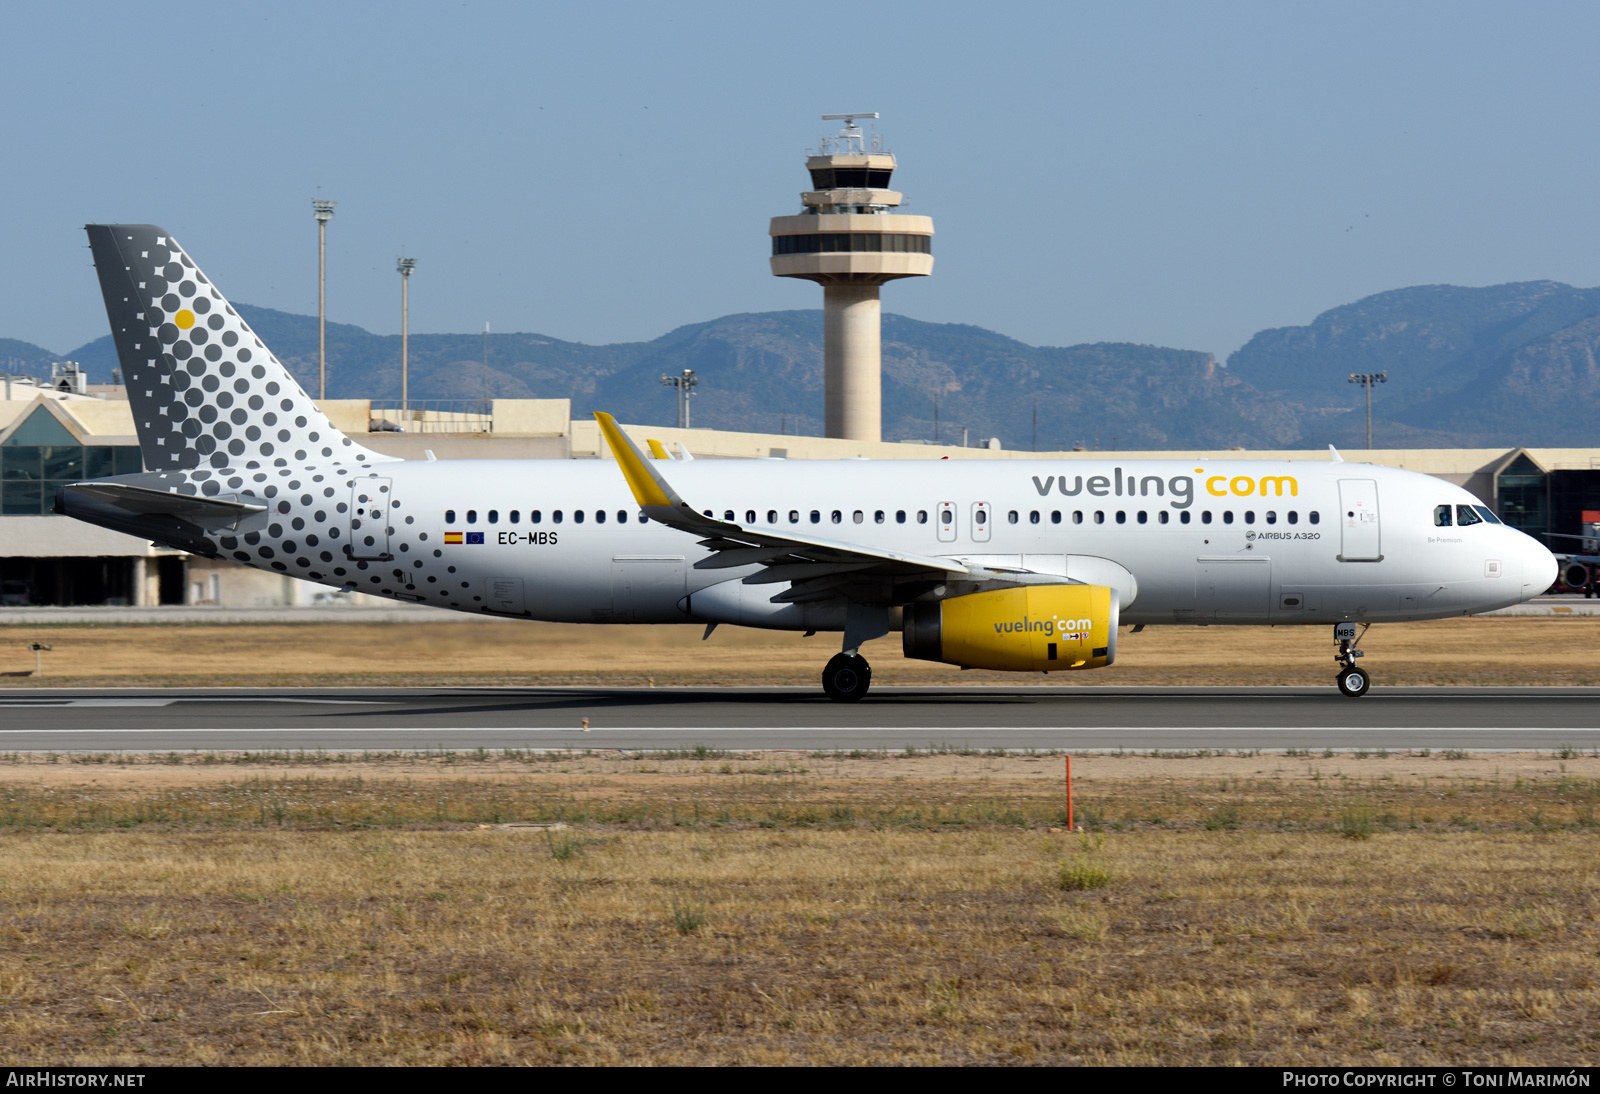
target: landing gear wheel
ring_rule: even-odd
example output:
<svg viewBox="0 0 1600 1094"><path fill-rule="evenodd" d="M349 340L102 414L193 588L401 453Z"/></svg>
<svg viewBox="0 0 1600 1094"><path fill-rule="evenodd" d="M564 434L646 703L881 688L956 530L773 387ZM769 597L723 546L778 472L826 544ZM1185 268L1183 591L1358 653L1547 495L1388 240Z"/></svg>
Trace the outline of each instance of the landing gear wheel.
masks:
<svg viewBox="0 0 1600 1094"><path fill-rule="evenodd" d="M1351 666L1339 671L1337 678L1337 685L1341 693L1348 697L1361 697L1370 689L1370 677L1363 669Z"/></svg>
<svg viewBox="0 0 1600 1094"><path fill-rule="evenodd" d="M867 661L861 656L841 653L830 659L823 672L822 681L824 690L830 699L837 701L855 701L861 699L868 691L871 680L871 670Z"/></svg>

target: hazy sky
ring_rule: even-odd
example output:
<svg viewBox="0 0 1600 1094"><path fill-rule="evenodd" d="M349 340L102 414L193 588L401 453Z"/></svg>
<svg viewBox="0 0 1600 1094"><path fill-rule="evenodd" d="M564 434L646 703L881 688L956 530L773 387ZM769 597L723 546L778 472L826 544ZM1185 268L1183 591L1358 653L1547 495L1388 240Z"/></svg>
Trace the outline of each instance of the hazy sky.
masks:
<svg viewBox="0 0 1600 1094"><path fill-rule="evenodd" d="M877 109L912 211L935 218L935 275L886 287L885 308L925 320L979 324L1037 345L1126 340L1229 353L1259 328L1295 324L1369 293L1420 283L1484 284L1546 278L1590 286L1598 281L1600 6L1574 3L1015 4L571 3L147 3L9 4L0 13L4 236L10 259L0 264L0 332L64 352L108 330L80 225L98 220L166 225L231 299L302 313L315 313L315 195L340 202L329 232L329 317L385 333L399 330L397 253L419 258L412 294L413 331L524 330L591 343L653 338L676 326L737 312L821 306L818 287L769 275L767 218L799 211L804 152L826 130L819 113Z"/></svg>

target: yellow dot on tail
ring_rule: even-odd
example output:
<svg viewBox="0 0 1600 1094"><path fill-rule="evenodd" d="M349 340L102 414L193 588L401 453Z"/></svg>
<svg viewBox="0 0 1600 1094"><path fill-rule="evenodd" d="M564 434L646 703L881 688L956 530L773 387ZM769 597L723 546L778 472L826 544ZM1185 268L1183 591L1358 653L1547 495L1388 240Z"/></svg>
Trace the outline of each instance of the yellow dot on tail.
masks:
<svg viewBox="0 0 1600 1094"><path fill-rule="evenodd" d="M195 316L193 312L187 309L182 309L177 312L174 318L175 324L181 329L186 330L192 327L195 322Z"/></svg>

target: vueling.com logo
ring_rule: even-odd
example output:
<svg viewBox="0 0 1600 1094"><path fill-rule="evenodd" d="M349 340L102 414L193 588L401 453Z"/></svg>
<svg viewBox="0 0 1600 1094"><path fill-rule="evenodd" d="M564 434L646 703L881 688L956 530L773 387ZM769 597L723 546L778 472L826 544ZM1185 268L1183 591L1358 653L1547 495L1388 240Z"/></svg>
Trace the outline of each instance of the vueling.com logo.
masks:
<svg viewBox="0 0 1600 1094"><path fill-rule="evenodd" d="M1058 617L1045 620L1034 620L1024 617L1021 621L1003 622L995 622L994 626L997 633L1031 633L1038 632L1051 637L1059 635L1066 636L1073 632L1081 633L1091 631L1095 625L1091 618L1065 619Z"/></svg>
<svg viewBox="0 0 1600 1094"><path fill-rule="evenodd" d="M1094 497L1171 497L1169 505L1176 510L1188 509L1195 500L1196 476L1205 476L1204 469L1196 468L1195 476L1177 475L1166 478L1156 475L1141 475L1120 467L1113 467L1110 474L1033 476L1033 485L1041 497L1055 491L1068 498L1084 494ZM1246 476L1211 475L1202 479L1207 493L1217 497L1283 496L1298 497L1298 485L1295 477L1286 475Z"/></svg>

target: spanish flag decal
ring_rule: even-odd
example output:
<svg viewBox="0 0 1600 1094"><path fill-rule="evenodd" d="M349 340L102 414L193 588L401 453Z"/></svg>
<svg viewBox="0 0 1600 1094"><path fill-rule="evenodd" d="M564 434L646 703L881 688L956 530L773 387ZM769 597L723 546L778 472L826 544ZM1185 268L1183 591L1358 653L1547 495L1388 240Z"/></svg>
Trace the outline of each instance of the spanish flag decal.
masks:
<svg viewBox="0 0 1600 1094"><path fill-rule="evenodd" d="M444 543L448 545L451 544L462 544L463 537L461 532L444 532Z"/></svg>

